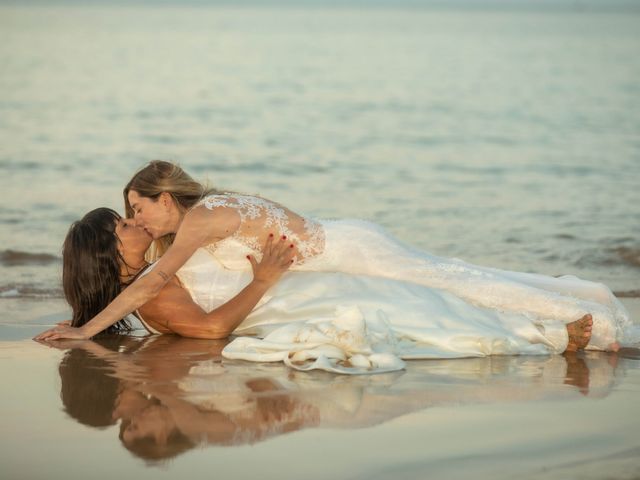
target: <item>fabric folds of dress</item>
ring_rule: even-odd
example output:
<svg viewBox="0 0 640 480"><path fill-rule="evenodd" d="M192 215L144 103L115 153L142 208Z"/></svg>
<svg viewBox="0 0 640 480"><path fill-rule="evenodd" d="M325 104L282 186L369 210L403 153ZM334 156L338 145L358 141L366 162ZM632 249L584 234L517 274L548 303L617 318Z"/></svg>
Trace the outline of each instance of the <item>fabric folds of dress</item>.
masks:
<svg viewBox="0 0 640 480"><path fill-rule="evenodd" d="M571 277L556 278L473 266L456 259L442 259L403 245L374 224L357 221L323 222L327 242L323 253L286 273L235 331L236 338L223 350L224 357L254 361L282 361L296 370L318 369L347 374L385 372L403 368L403 359L450 358L496 355L560 353L565 349L568 341L566 324L590 312L594 317L594 337L589 348L606 349L611 342L623 340L631 325L626 311L605 286ZM206 311L212 310L237 294L252 279L245 260L246 246L228 238L214 249L199 249L177 275L194 300Z"/></svg>

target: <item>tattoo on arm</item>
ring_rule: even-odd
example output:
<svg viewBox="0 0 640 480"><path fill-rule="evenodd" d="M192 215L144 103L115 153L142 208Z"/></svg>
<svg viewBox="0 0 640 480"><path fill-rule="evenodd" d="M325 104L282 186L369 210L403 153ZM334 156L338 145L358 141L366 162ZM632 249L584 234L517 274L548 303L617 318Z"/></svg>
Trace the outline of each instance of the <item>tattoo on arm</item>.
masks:
<svg viewBox="0 0 640 480"><path fill-rule="evenodd" d="M164 272L160 270L157 271L157 272L163 279L166 283L169 279L169 276Z"/></svg>

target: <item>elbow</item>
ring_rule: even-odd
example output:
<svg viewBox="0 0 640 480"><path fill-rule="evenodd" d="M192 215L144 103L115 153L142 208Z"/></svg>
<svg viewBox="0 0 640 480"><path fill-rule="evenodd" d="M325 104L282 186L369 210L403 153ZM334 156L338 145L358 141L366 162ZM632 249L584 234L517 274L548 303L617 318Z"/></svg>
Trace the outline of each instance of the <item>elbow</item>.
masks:
<svg viewBox="0 0 640 480"><path fill-rule="evenodd" d="M191 323L187 328L182 328L180 332L175 332L185 336L195 338L215 340L227 339L232 333L234 329L230 327L221 321L212 320L209 318L205 318L200 321Z"/></svg>
<svg viewBox="0 0 640 480"><path fill-rule="evenodd" d="M221 340L226 339L230 336L232 332L230 331L214 331L216 332L212 332L205 338L209 339L214 340Z"/></svg>
<svg viewBox="0 0 640 480"><path fill-rule="evenodd" d="M189 332L191 333L184 335L182 335L192 338L206 339L213 340L220 340L228 338L232 332L228 330L224 329L213 329L210 328L202 330Z"/></svg>
<svg viewBox="0 0 640 480"><path fill-rule="evenodd" d="M208 327L204 333L208 339L213 339L217 340L224 339L228 338L232 333L233 329L226 327L226 326L213 324L208 326Z"/></svg>

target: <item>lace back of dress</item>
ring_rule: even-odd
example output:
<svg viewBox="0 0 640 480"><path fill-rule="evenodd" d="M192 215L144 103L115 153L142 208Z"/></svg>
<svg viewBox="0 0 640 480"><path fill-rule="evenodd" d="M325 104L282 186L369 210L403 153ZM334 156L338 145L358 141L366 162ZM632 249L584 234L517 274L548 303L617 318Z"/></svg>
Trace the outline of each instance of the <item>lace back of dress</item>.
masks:
<svg viewBox="0 0 640 480"><path fill-rule="evenodd" d="M227 193L208 196L199 203L210 209L221 207L232 208L238 212L240 219L240 227L231 237L257 253L261 252L262 248L261 234L267 231L286 236L294 243L299 253L297 263L301 263L321 253L324 247L324 233L322 227L319 223L307 218L299 217L280 205L260 197L233 193Z"/></svg>

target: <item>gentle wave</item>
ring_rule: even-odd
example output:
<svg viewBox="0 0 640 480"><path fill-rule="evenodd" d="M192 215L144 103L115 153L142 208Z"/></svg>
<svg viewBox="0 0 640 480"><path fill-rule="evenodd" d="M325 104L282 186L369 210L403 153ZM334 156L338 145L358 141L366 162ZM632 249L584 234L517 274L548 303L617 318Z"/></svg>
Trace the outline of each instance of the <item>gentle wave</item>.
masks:
<svg viewBox="0 0 640 480"><path fill-rule="evenodd" d="M618 246L614 247L591 249L584 252L575 260L574 264L579 267L584 267L593 265L607 267L622 266L640 268L640 247L636 246Z"/></svg>
<svg viewBox="0 0 640 480"><path fill-rule="evenodd" d="M54 299L63 298L63 291L59 288L45 288L26 285L5 285L0 287L0 299L5 298L23 298Z"/></svg>
<svg viewBox="0 0 640 480"><path fill-rule="evenodd" d="M0 263L6 266L38 265L44 265L60 261L61 259L57 256L46 253L35 253L19 251L17 250L8 249L0 252Z"/></svg>

